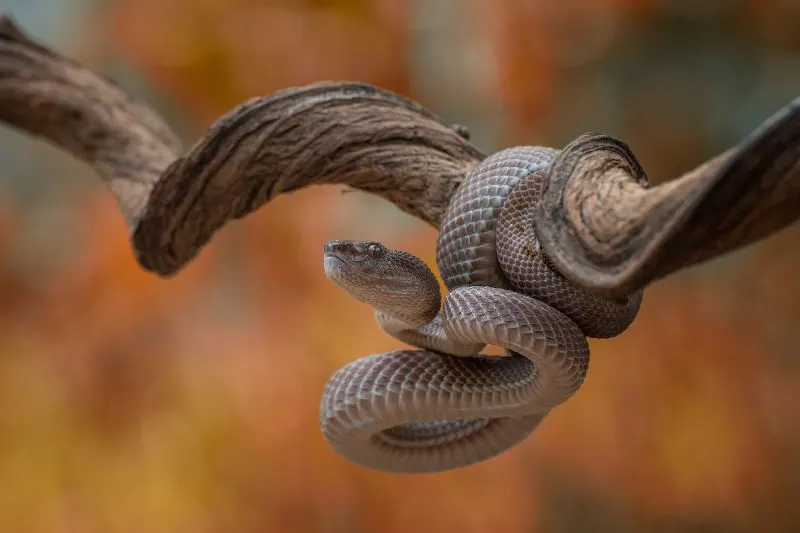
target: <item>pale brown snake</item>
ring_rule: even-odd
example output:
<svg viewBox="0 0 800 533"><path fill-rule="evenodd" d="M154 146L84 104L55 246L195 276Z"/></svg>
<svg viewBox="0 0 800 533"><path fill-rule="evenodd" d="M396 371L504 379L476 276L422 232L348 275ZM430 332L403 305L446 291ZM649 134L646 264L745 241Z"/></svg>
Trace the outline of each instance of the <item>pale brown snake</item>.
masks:
<svg viewBox="0 0 800 533"><path fill-rule="evenodd" d="M533 214L549 164L559 152L548 148L516 147L493 154L475 167L453 197L441 225L437 248L437 263L449 292L442 302L438 283L429 268L417 257L370 241L330 241L325 248L325 273L354 297L375 307L380 326L395 337L422 350L402 350L365 357L343 367L327 382L321 408L321 422L325 438L341 455L363 466L391 472L437 472L465 466L492 457L516 444L532 432L548 412L572 396L582 384L588 367L589 349L586 337L608 337L620 334L633 320L641 303L642 291L637 291L620 301L603 300L574 286L554 270L539 247L533 226ZM487 343L506 348L506 357L478 355Z"/></svg>

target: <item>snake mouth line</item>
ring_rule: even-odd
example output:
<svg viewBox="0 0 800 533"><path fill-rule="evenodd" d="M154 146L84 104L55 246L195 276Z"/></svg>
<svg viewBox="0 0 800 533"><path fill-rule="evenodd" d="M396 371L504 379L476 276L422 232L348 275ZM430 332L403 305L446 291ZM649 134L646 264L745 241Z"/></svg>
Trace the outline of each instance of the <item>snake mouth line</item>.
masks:
<svg viewBox="0 0 800 533"><path fill-rule="evenodd" d="M330 276L337 273L338 271L352 267L352 265L345 260L339 256L332 253L326 253L324 257L324 270L326 275Z"/></svg>
<svg viewBox="0 0 800 533"><path fill-rule="evenodd" d="M347 260L338 255L333 252L327 252L324 257L324 266L326 273L335 272L335 267L343 267L351 269L358 272L358 275L362 277L377 281L385 281L384 277L374 275L363 272L359 267L358 264Z"/></svg>
<svg viewBox="0 0 800 533"><path fill-rule="evenodd" d="M324 258L325 262L332 261L338 262L339 263L348 264L344 259L339 256L334 254L335 253L325 253Z"/></svg>

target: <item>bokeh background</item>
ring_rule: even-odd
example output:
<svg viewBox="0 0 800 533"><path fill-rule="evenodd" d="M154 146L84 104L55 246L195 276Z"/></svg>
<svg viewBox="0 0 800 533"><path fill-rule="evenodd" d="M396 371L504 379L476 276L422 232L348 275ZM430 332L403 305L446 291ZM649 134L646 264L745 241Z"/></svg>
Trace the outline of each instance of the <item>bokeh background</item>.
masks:
<svg viewBox="0 0 800 533"><path fill-rule="evenodd" d="M593 360L585 386L521 446L491 461L461 471L419 477L381 475L344 462L326 445L318 429L318 405L324 382L337 368L357 357L400 346L376 327L370 309L350 299L323 276L321 245L333 238L368 238L411 251L433 264L435 231L379 199L334 188L314 188L281 198L229 227L177 278L165 282L139 269L132 255L123 222L113 200L91 169L43 143L2 127L0 139L0 532L296 533L305 532L617 532L800 531L800 276L800 228L791 228L755 246L651 286L634 326L618 339L591 342ZM468 125L477 144L487 153L516 143L560 146L585 131L609 133L628 141L655 183L676 176L741 139L800 92L800 3L793 0L461 0L0 0L35 38L113 78L160 110L189 143L223 112L246 98L324 79L351 79L378 84L416 99L450 121Z"/></svg>

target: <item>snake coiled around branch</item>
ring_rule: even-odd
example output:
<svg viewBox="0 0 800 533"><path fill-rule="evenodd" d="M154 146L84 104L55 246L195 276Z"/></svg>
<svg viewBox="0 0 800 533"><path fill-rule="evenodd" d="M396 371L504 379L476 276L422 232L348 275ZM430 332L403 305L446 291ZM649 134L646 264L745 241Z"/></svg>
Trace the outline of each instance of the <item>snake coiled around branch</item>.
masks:
<svg viewBox="0 0 800 533"><path fill-rule="evenodd" d="M641 289L619 300L606 300L582 290L561 276L548 261L537 240L532 218L550 166L559 152L548 148L518 147L498 152L477 165L454 195L442 223L437 244L437 263L449 292L442 303L439 287L432 272L418 257L371 242L331 241L325 248L325 273L354 297L375 307L380 325L398 339L421 348L378 354L357 360L337 371L327 384L321 407L321 425L327 439L341 455L366 467L395 472L435 472L466 466L499 454L527 437L550 411L571 397L582 384L588 368L589 349L586 337L612 337L624 331L634 319L642 299ZM506 349L506 357L478 355L487 343Z"/></svg>

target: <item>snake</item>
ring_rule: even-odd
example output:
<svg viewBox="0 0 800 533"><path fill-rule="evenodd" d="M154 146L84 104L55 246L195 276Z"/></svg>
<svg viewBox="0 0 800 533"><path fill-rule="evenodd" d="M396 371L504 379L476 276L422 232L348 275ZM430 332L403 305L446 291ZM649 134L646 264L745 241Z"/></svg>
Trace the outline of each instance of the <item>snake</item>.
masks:
<svg viewBox="0 0 800 533"><path fill-rule="evenodd" d="M363 356L337 370L326 383L319 411L323 436L339 455L366 468L395 473L436 473L464 467L498 456L526 439L552 410L573 396L585 381L589 363L588 337L606 338L618 335L632 323L641 305L642 289L615 300L601 298L567 281L548 259L537 238L533 216L558 150L533 146L518 146L494 153L475 165L455 192L442 219L436 244L436 262L447 293L445 297L433 271L418 257L375 241L333 240L324 244L324 275L357 300L373 307L378 324L390 335L415 348ZM504 355L482 354L487 344L502 347Z"/></svg>

